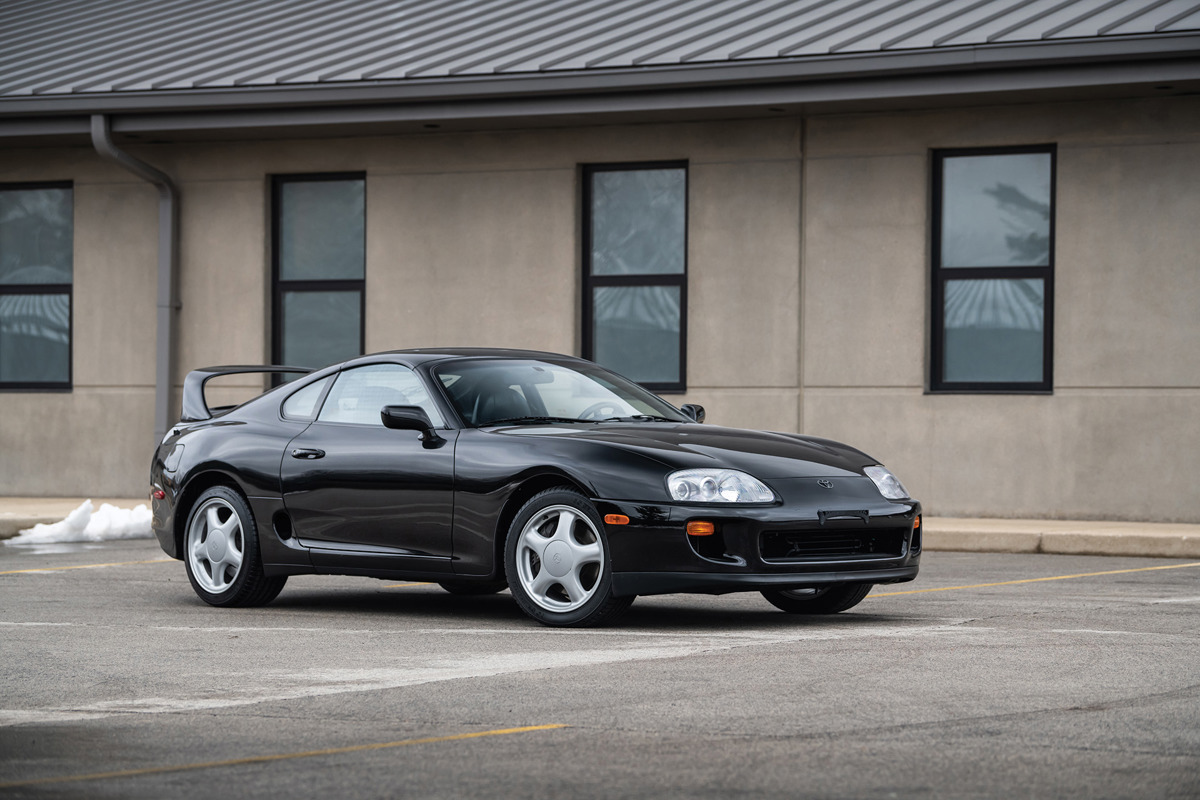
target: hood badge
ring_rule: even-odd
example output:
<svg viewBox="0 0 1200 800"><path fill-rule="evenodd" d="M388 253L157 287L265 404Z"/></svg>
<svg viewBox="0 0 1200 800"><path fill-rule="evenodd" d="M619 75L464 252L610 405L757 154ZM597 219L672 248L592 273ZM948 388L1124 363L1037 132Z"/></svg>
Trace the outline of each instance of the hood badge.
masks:
<svg viewBox="0 0 1200 800"><path fill-rule="evenodd" d="M831 480L825 479L821 479L817 481L818 485L824 488L829 489L833 489L833 484Z"/></svg>

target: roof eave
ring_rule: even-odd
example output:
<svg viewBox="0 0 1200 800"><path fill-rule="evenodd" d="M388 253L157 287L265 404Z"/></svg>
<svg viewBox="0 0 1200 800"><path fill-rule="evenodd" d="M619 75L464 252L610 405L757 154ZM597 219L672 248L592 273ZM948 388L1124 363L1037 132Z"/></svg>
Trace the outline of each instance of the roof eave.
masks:
<svg viewBox="0 0 1200 800"><path fill-rule="evenodd" d="M295 85L264 85L0 98L0 136L71 134L91 114L119 115L113 130L126 132L301 124L305 125L431 119L485 119L501 116L583 114L814 103L970 95L1192 80L1200 79L1200 34L1188 33L1006 44L749 61L544 73L455 76L402 80Z"/></svg>

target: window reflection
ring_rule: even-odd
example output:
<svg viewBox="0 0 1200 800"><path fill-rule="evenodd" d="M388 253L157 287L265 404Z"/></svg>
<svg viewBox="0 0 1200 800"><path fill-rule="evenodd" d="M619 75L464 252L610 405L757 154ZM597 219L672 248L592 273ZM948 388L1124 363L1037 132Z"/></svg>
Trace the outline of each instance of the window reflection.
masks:
<svg viewBox="0 0 1200 800"><path fill-rule="evenodd" d="M1039 382L1043 377L1044 281L1037 279L1023 280L950 280L946 282L944 298L944 380L954 382Z"/></svg>
<svg viewBox="0 0 1200 800"><path fill-rule="evenodd" d="M67 293L55 294L22 294L0 295L0 382L13 383L67 383L70 379L70 298Z"/></svg>
<svg viewBox="0 0 1200 800"><path fill-rule="evenodd" d="M619 371L627 377L640 383L668 382L677 379L679 373L680 317L680 292L677 287L661 286L640 286L636 287L598 287L594 289L594 321L596 333L595 360L604 365L620 365Z"/></svg>
<svg viewBox="0 0 1200 800"><path fill-rule="evenodd" d="M967 267L1019 265L1043 266L1049 264L1050 224L1050 153L1029 153L945 158L943 176L942 267Z"/></svg>
<svg viewBox="0 0 1200 800"><path fill-rule="evenodd" d="M685 232L685 172L681 169L644 169L640 170L598 172L593 175L592 196L592 275L675 274L684 272Z"/></svg>
<svg viewBox="0 0 1200 800"><path fill-rule="evenodd" d="M69 184L0 186L0 386L16 388L69 388L71 380L71 294L73 275L73 190Z"/></svg>
<svg viewBox="0 0 1200 800"><path fill-rule="evenodd" d="M632 165L627 167L594 166L585 169L587 205L584 226L589 235L584 252L584 307L585 329L584 356L659 391L683 390L685 383L684 347L686 322L687 214L687 169L685 163Z"/></svg>

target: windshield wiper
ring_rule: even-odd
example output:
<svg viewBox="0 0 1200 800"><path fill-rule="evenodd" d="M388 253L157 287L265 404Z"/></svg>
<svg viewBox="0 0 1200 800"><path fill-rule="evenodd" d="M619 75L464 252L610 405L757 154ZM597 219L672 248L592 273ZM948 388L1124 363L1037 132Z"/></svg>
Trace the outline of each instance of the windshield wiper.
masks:
<svg viewBox="0 0 1200 800"><path fill-rule="evenodd" d="M519 424L553 422L578 423L582 422L591 423L595 421L575 418L560 417L552 416L522 416L518 417L504 418L486 421L477 425L477 427L493 426L504 424Z"/></svg>
<svg viewBox="0 0 1200 800"><path fill-rule="evenodd" d="M657 415L638 414L607 418L601 421L619 421L623 422L628 421L650 421L679 422L675 420L669 418Z"/></svg>

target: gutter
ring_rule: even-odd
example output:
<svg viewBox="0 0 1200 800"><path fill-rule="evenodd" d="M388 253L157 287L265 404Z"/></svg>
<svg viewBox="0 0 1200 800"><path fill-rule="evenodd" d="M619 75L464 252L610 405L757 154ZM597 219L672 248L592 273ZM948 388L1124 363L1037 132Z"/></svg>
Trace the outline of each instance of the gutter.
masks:
<svg viewBox="0 0 1200 800"><path fill-rule="evenodd" d="M175 277L178 270L179 193L172 179L165 173L117 148L112 141L109 118L103 114L93 114L91 118L91 134L93 146L98 154L155 186L159 195L156 341L154 423L154 443L161 442L169 425L170 415L170 392L175 363L174 344L175 315L180 305L177 298Z"/></svg>
<svg viewBox="0 0 1200 800"><path fill-rule="evenodd" d="M217 112L262 112L379 105L466 104L482 105L528 101L579 101L587 96L611 102L622 95L653 95L780 86L803 90L804 86L879 82L895 94L910 91L896 86L911 78L924 85L932 78L952 76L978 84L983 75L1014 75L1012 79L999 78L1006 90L1073 86L1086 71L1085 85L1194 78L1200 50L1200 33L1179 33L939 47L914 50L837 53L798 57L517 73L484 73L390 79L286 84L199 85L184 89L0 95L0 119L97 113L158 115ZM117 124L118 132L131 132L127 115ZM1164 67L1147 76L1145 67L1157 64ZM1070 67L1061 83L1052 76ZM962 85L949 90L962 93Z"/></svg>

